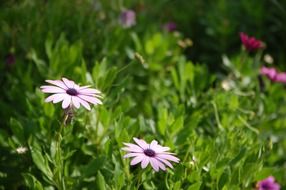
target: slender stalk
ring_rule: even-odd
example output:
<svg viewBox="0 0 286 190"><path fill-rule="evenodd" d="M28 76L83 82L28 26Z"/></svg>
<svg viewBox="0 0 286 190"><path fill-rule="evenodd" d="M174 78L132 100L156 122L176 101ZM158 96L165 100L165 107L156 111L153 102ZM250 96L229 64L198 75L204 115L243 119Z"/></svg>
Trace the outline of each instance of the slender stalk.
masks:
<svg viewBox="0 0 286 190"><path fill-rule="evenodd" d="M260 133L259 130L253 127L245 120L240 116L238 116L238 119L249 129L253 132L257 134L258 135Z"/></svg>
<svg viewBox="0 0 286 190"><path fill-rule="evenodd" d="M57 187L60 190L66 190L64 178L64 164L62 158L62 152L61 148L62 138L62 132L64 125L65 124L61 124L60 127L60 128L57 134L56 143L56 153L55 158L56 164L55 168L56 174L55 172Z"/></svg>
<svg viewBox="0 0 286 190"><path fill-rule="evenodd" d="M219 129L224 130L223 126L221 124L219 117L217 106L215 102L213 101L210 103L212 104L214 108L215 118Z"/></svg>
<svg viewBox="0 0 286 190"><path fill-rule="evenodd" d="M62 156L62 151L61 146L63 138L62 137L63 129L71 120L73 116L73 107L70 107L65 110L64 120L60 126L58 133L57 131L56 140L56 145L55 162L55 166L54 175L56 179L55 179L57 186L58 189L61 190L66 190L66 186L64 174L64 162Z"/></svg>
<svg viewBox="0 0 286 190"><path fill-rule="evenodd" d="M136 178L137 189L139 189L139 188L143 182L142 180L142 176L144 171L142 170L140 170L139 173Z"/></svg>
<svg viewBox="0 0 286 190"><path fill-rule="evenodd" d="M185 163L190 153L193 148L191 145L188 147L187 153L186 151L183 161L183 163Z"/></svg>

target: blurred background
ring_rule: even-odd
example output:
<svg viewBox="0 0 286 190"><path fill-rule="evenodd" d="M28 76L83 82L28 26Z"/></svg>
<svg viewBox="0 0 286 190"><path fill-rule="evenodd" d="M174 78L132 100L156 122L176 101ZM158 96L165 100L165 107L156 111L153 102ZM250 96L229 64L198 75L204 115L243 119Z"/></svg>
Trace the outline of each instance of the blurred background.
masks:
<svg viewBox="0 0 286 190"><path fill-rule="evenodd" d="M159 31L166 22L173 22L177 25L176 29L193 41L193 46L185 50L186 56L194 61L206 64L213 69L219 69L218 63L221 61L221 55L226 54L230 55L236 52L240 47L239 32L245 32L262 40L267 45L267 51L282 68L285 63L286 34L286 2L281 0L255 0L251 1L245 0L204 0L206 1L192 0L188 1L182 0L162 0L158 1L140 0L135 1L121 0L114 0L111 2L106 2L98 0L79 0L65 1L41 0L37 1L29 0L5 0L0 2L1 12L1 56L3 61L6 55L12 52L18 57L25 57L28 51L32 48L38 48L43 50L44 39L51 35L56 39L61 33L65 33L67 39L72 41L82 37L84 44L89 43L88 50L84 52L89 59L96 54L90 52L99 52L103 51L104 43L114 35L108 33L109 28L113 28L118 18L118 14L124 9L133 9L137 14L137 23L134 29L139 33L151 33L155 31ZM111 42L116 43L123 39L116 39Z"/></svg>

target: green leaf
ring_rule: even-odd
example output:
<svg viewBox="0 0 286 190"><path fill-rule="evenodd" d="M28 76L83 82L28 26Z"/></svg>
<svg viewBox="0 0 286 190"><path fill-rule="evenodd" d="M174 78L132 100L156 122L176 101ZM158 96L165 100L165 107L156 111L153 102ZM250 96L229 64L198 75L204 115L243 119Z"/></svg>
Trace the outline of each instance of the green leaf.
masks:
<svg viewBox="0 0 286 190"><path fill-rule="evenodd" d="M24 134L24 130L20 122L13 118L11 118L10 121L10 128L12 129L13 133L19 141L23 143L25 141Z"/></svg>
<svg viewBox="0 0 286 190"><path fill-rule="evenodd" d="M105 162L106 157L105 156L101 156L94 159L86 165L81 168L81 173L85 176L83 177L88 177L92 175L95 175L96 174L98 170L102 168Z"/></svg>
<svg viewBox="0 0 286 190"><path fill-rule="evenodd" d="M38 70L42 76L46 76L47 75L47 71L49 71L49 70L44 60L42 60L39 58L38 57L36 51L33 49L32 49L29 54L29 58L35 63Z"/></svg>
<svg viewBox="0 0 286 190"><path fill-rule="evenodd" d="M181 190L181 181L178 181L174 183L173 189L176 190Z"/></svg>
<svg viewBox="0 0 286 190"><path fill-rule="evenodd" d="M231 95L228 101L229 103L229 108L234 111L238 108L239 108L239 101L237 96Z"/></svg>
<svg viewBox="0 0 286 190"><path fill-rule="evenodd" d="M32 175L28 173L23 173L25 174L22 174L24 178L25 183L29 189L38 190L44 190L44 189L41 183Z"/></svg>
<svg viewBox="0 0 286 190"><path fill-rule="evenodd" d="M225 170L222 175L220 177L218 181L218 189L222 189L227 183L229 180L229 175Z"/></svg>
<svg viewBox="0 0 286 190"><path fill-rule="evenodd" d="M200 182L196 182L198 183L195 183L188 187L188 190L200 190L201 184L203 183Z"/></svg>
<svg viewBox="0 0 286 190"><path fill-rule="evenodd" d="M95 189L101 190L105 190L106 188L105 184L106 184L104 177L101 173L100 171L97 172L96 181L96 186L97 188Z"/></svg>
<svg viewBox="0 0 286 190"><path fill-rule="evenodd" d="M163 135L165 134L166 126L167 128L168 114L167 109L161 106L161 109L158 109L159 112L158 115L159 113L158 118L159 118L158 125L158 131Z"/></svg>
<svg viewBox="0 0 286 190"><path fill-rule="evenodd" d="M182 129L184 125L184 118L185 117L181 116L177 118L176 119L170 127L172 132L172 135L174 135Z"/></svg>
<svg viewBox="0 0 286 190"><path fill-rule="evenodd" d="M45 42L45 50L47 55L50 60L52 56L52 48L53 42L51 37L48 37Z"/></svg>
<svg viewBox="0 0 286 190"><path fill-rule="evenodd" d="M139 52L142 50L142 46L139 38L137 34L133 32L131 33L131 37L135 45L136 51L140 51Z"/></svg>
<svg viewBox="0 0 286 190"><path fill-rule="evenodd" d="M47 158L43 156L41 147L38 142L34 139L30 138L29 140L29 144L33 161L38 168L38 169L42 171L45 176L51 181L53 181L53 174L49 166L49 164Z"/></svg>
<svg viewBox="0 0 286 190"><path fill-rule="evenodd" d="M246 148L241 148L239 152L229 163L229 165L234 165L238 162L244 157L246 152Z"/></svg>

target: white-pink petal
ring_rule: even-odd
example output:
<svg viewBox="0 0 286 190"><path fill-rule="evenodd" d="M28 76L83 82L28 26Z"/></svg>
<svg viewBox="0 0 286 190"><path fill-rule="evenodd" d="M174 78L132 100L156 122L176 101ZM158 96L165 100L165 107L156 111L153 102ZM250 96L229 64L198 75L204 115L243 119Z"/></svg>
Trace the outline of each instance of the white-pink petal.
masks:
<svg viewBox="0 0 286 190"><path fill-rule="evenodd" d="M144 155L140 155L132 159L131 163L129 164L134 165L135 165L142 161L144 159Z"/></svg>
<svg viewBox="0 0 286 190"><path fill-rule="evenodd" d="M149 163L149 159L150 161L149 157L145 156L144 157L141 163L141 165L142 169L146 168Z"/></svg>
<svg viewBox="0 0 286 190"><path fill-rule="evenodd" d="M43 85L39 87L41 88L41 89L53 87L54 87L56 86L48 85Z"/></svg>
<svg viewBox="0 0 286 190"><path fill-rule="evenodd" d="M141 151L142 153L143 151L143 149L139 146L135 144L127 143L122 143L125 145L131 148L137 149Z"/></svg>
<svg viewBox="0 0 286 190"><path fill-rule="evenodd" d="M52 86L42 86L42 87L41 91L47 93L64 93L67 92L63 89L58 87Z"/></svg>
<svg viewBox="0 0 286 190"><path fill-rule="evenodd" d="M41 92L50 93L63 93L67 92L63 89L58 87L52 86L48 86L50 87L46 87L41 89L43 91Z"/></svg>
<svg viewBox="0 0 286 190"><path fill-rule="evenodd" d="M80 88L80 86L74 83L74 90L75 88L78 92Z"/></svg>
<svg viewBox="0 0 286 190"><path fill-rule="evenodd" d="M150 145L150 149L154 150L156 153L156 148L158 144L159 143L155 140L153 140Z"/></svg>
<svg viewBox="0 0 286 190"><path fill-rule="evenodd" d="M152 167L156 172L159 171L159 167L158 162L156 159L152 158L150 158L150 163Z"/></svg>
<svg viewBox="0 0 286 190"><path fill-rule="evenodd" d="M156 158L156 159L162 162L166 165L170 167L171 168L173 168L172 164L167 160L157 157Z"/></svg>
<svg viewBox="0 0 286 190"><path fill-rule="evenodd" d="M102 102L97 98L91 96L83 95L79 94L81 95L78 95L78 97L84 100L96 105L97 104L102 104Z"/></svg>
<svg viewBox="0 0 286 190"><path fill-rule="evenodd" d="M90 87L90 85L85 85L87 86L82 86L78 88L80 89L85 89Z"/></svg>
<svg viewBox="0 0 286 190"><path fill-rule="evenodd" d="M87 110L91 110L90 105L85 101L80 98L78 98L79 103L84 106Z"/></svg>
<svg viewBox="0 0 286 190"><path fill-rule="evenodd" d="M65 78L62 78L63 81L65 85L69 88L74 88L74 82Z"/></svg>
<svg viewBox="0 0 286 190"><path fill-rule="evenodd" d="M132 152L136 153L137 151L137 153L141 153L144 151L140 148L129 147L126 147L122 148L122 150L130 152Z"/></svg>
<svg viewBox="0 0 286 190"><path fill-rule="evenodd" d="M78 109L80 106L80 102L78 100L79 98L75 96L73 96L71 98L72 100L72 104Z"/></svg>
<svg viewBox="0 0 286 190"><path fill-rule="evenodd" d="M55 98L56 97L60 94L55 94L48 96L45 100L45 102L50 102L54 100Z"/></svg>
<svg viewBox="0 0 286 190"><path fill-rule="evenodd" d="M163 163L156 159L157 163L159 167L160 168L165 171L166 169L165 165Z"/></svg>
<svg viewBox="0 0 286 190"><path fill-rule="evenodd" d="M83 88L85 89L79 89L80 94L100 94L101 92L99 90L95 89L87 88Z"/></svg>
<svg viewBox="0 0 286 190"><path fill-rule="evenodd" d="M46 82L57 86L66 90L69 88L60 80L45 80Z"/></svg>
<svg viewBox="0 0 286 190"><path fill-rule="evenodd" d="M64 100L66 96L69 96L63 93L59 94L54 94L58 96L55 96L54 100L53 98L53 103L57 103Z"/></svg>
<svg viewBox="0 0 286 190"><path fill-rule="evenodd" d="M158 145L154 147L153 150L158 153L164 153L162 152L166 153L164 152L170 150L170 148L169 147L165 147Z"/></svg>
<svg viewBox="0 0 286 190"><path fill-rule="evenodd" d="M64 99L62 104L62 108L65 109L71 104L71 97L67 95Z"/></svg>
<svg viewBox="0 0 286 190"><path fill-rule="evenodd" d="M133 139L140 147L144 149L148 149L149 148L149 144L147 144L144 140L140 139L134 137Z"/></svg>
<svg viewBox="0 0 286 190"><path fill-rule="evenodd" d="M83 95L89 96L93 97L102 98L102 95L98 94L81 94ZM78 93L80 94L82 93Z"/></svg>
<svg viewBox="0 0 286 190"><path fill-rule="evenodd" d="M158 154L155 156L163 159L165 159L176 162L177 162L178 164L179 160L177 157L167 154L165 154L161 153L163 154Z"/></svg>
<svg viewBox="0 0 286 190"><path fill-rule="evenodd" d="M136 156L140 156L143 154L141 153L129 153L125 155L124 154L124 158L135 157Z"/></svg>
<svg viewBox="0 0 286 190"><path fill-rule="evenodd" d="M124 142L123 144L130 147L135 146L137 146L137 145L130 143L126 143ZM139 147L140 146L138 146L138 147Z"/></svg>

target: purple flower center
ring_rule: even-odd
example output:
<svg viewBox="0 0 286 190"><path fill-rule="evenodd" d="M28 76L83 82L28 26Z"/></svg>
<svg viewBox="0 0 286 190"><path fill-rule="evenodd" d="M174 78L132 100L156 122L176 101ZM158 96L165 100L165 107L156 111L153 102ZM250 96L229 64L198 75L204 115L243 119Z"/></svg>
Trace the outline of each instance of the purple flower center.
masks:
<svg viewBox="0 0 286 190"><path fill-rule="evenodd" d="M74 96L78 95L78 94L77 90L73 88L70 88L66 90L66 93L72 96Z"/></svg>
<svg viewBox="0 0 286 190"><path fill-rule="evenodd" d="M144 152L145 155L149 157L154 157L156 153L154 153L156 152L151 149L145 149Z"/></svg>
<svg viewBox="0 0 286 190"><path fill-rule="evenodd" d="M261 187L263 190L267 190L270 189L271 186L269 184L263 183L261 186Z"/></svg>

